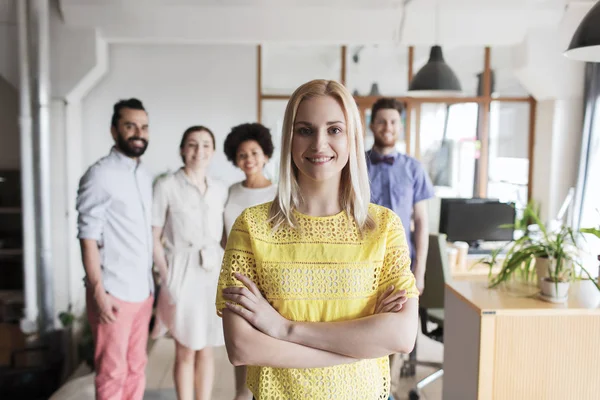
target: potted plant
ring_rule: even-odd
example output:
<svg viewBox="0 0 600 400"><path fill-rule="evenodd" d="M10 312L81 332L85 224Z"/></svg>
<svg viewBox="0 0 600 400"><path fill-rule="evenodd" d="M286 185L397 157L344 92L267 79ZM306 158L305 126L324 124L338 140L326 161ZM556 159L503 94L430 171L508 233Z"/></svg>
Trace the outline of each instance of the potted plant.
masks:
<svg viewBox="0 0 600 400"><path fill-rule="evenodd" d="M85 314L78 318L73 314L71 305L69 305L68 310L59 313L59 318L64 328L69 330L72 339L74 325L77 321L81 326L81 330L77 336L77 353L78 361L84 361L93 371L94 367L94 343L91 328Z"/></svg>
<svg viewBox="0 0 600 400"><path fill-rule="evenodd" d="M515 226L525 227L526 221L530 221L535 225L528 225L520 237L509 244L499 273L493 277L491 273L491 267L497 264L502 249L493 253L490 259L482 261L490 266L489 287L495 287L516 277L528 282L536 280L544 296L552 300L560 299L564 300L569 287L569 283L574 279L576 270L580 269L582 274L590 276L580 263L577 248L577 239L582 237L582 233L589 233L600 237L600 230L593 228L585 228L575 232L571 227L562 226L549 230L541 220L539 214L539 208L533 202L524 209L522 218ZM600 289L597 282L593 281L598 291Z"/></svg>
<svg viewBox="0 0 600 400"><path fill-rule="evenodd" d="M540 278L538 276L538 280L541 292L540 297L545 300L553 302L564 302L568 298L568 294L570 283L574 275L573 262L560 257L558 259L552 258L547 258L547 263L544 264L547 266L547 275Z"/></svg>
<svg viewBox="0 0 600 400"><path fill-rule="evenodd" d="M531 201L523 210L521 215L514 224L502 225L501 228L514 228L516 239L492 253L491 257L481 260L482 264L487 264L490 269L489 278L491 288L511 279L518 278L526 282L533 281L538 276L547 276L550 267L549 260L555 252L555 246L547 235L547 230L539 217L539 206ZM501 269L496 276L492 276L492 267L501 264ZM498 258L502 255L504 259L500 262Z"/></svg>

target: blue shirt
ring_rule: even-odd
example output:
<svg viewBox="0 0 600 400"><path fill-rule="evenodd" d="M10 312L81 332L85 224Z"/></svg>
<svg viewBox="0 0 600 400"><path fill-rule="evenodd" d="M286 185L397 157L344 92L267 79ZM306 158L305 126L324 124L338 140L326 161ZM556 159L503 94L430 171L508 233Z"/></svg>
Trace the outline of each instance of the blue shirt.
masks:
<svg viewBox="0 0 600 400"><path fill-rule="evenodd" d="M106 291L121 300L131 302L142 302L153 292L151 212L152 202L152 178L142 165L113 148L108 156L101 159L89 168L81 179L77 199L78 223L78 238L97 240L100 250L103 284Z"/></svg>
<svg viewBox="0 0 600 400"><path fill-rule="evenodd" d="M381 161L384 157L374 150L369 150L366 154L371 190L371 202L391 209L399 216L406 231L410 230L414 205L419 202L434 197L434 192L433 186L425 170L419 161L409 156L395 152L385 157L385 161ZM414 259L415 247L413 242L412 235L408 235L411 258Z"/></svg>

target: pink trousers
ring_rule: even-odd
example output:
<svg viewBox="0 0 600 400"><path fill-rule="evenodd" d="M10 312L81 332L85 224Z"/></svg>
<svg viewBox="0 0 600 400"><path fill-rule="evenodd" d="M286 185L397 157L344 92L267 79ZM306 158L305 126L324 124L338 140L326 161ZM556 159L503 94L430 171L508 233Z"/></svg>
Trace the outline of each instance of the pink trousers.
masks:
<svg viewBox="0 0 600 400"><path fill-rule="evenodd" d="M153 300L153 296L149 296L145 301L138 303L122 301L113 297L117 303L119 309L114 323L106 324L100 323L98 314L91 294L88 290L87 297L87 313L95 343L95 351L94 358L96 374L95 383L97 400L143 400L145 385L145 369L147 362L147 343Z"/></svg>

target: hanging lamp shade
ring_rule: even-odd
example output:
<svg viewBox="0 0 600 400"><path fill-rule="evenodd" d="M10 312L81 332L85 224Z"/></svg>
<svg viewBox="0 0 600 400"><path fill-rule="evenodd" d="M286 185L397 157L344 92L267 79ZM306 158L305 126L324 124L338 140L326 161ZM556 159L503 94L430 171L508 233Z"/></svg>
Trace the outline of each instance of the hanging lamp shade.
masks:
<svg viewBox="0 0 600 400"><path fill-rule="evenodd" d="M374 82L371 87L371 89L369 95L372 96L379 96L381 95L379 91L378 84L379 83Z"/></svg>
<svg viewBox="0 0 600 400"><path fill-rule="evenodd" d="M444 60L441 47L436 45L431 48L429 60L418 72L413 78L409 86L409 95L417 97L446 96L457 96L462 94L461 85L456 75Z"/></svg>
<svg viewBox="0 0 600 400"><path fill-rule="evenodd" d="M600 62L600 2L597 2L584 17L574 34L567 50L564 55L571 59L583 61L596 62Z"/></svg>

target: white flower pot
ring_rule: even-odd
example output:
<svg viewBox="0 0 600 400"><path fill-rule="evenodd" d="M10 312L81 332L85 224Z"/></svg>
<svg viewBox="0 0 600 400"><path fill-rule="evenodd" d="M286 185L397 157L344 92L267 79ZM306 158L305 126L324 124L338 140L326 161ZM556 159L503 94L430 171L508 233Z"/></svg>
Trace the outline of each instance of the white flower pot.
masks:
<svg viewBox="0 0 600 400"><path fill-rule="evenodd" d="M554 259L538 257L535 260L535 264L536 272L538 279L538 285L541 289L541 279L549 276L549 267L555 269L553 265L550 267L551 263L554 264Z"/></svg>
<svg viewBox="0 0 600 400"><path fill-rule="evenodd" d="M600 303L600 292L592 280L586 279L580 281L579 287L579 291L578 296L582 305L588 308L596 308Z"/></svg>
<svg viewBox="0 0 600 400"><path fill-rule="evenodd" d="M569 282L554 282L546 278L541 279L540 284L541 291L543 296L554 299L566 299L568 295L570 284Z"/></svg>

